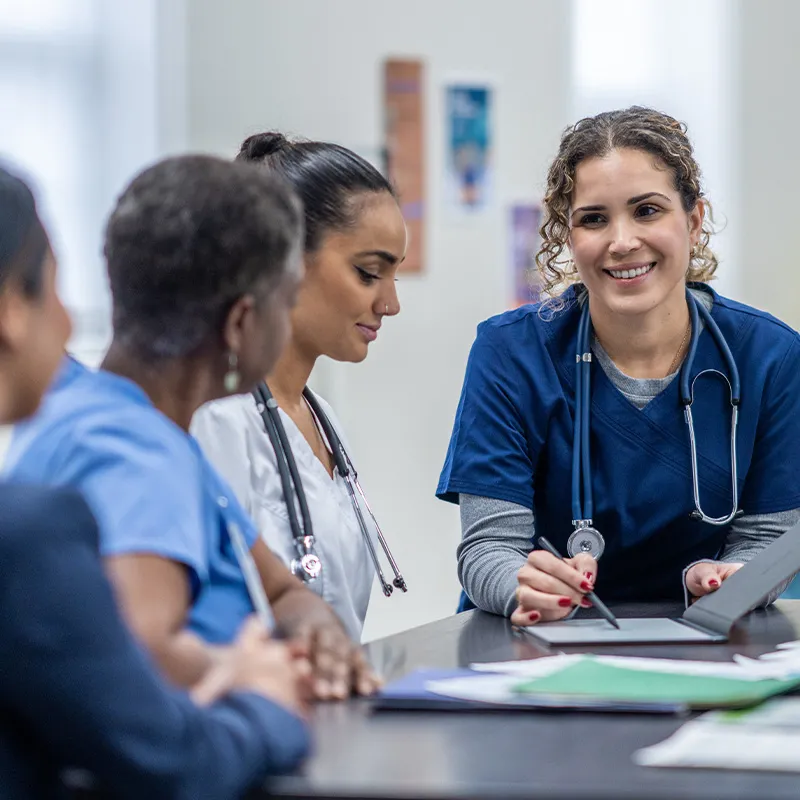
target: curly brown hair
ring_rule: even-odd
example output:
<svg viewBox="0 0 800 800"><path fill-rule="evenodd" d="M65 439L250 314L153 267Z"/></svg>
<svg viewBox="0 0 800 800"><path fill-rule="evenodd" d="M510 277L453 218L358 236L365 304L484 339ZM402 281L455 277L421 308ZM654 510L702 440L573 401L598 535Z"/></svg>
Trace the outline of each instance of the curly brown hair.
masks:
<svg viewBox="0 0 800 800"><path fill-rule="evenodd" d="M562 258L570 233L569 214L577 166L585 159L604 156L616 149L627 148L650 153L673 172L675 189L679 192L684 210L689 213L701 201L705 207L705 216L699 241L692 251L686 280L706 282L712 279L718 264L717 258L708 245L713 231L713 211L701 188L701 174L688 138L686 125L667 115L649 108L634 106L626 109L607 112L583 119L564 130L557 155L548 171L546 195L544 199L544 220L540 230L542 242L535 259L542 282L542 294L556 299L562 290L579 280L571 260Z"/></svg>

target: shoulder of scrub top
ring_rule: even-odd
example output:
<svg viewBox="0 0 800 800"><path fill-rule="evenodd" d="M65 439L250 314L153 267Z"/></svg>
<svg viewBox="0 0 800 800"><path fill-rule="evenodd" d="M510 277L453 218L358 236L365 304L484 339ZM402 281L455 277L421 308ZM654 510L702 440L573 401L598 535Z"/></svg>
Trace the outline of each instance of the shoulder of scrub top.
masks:
<svg viewBox="0 0 800 800"><path fill-rule="evenodd" d="M800 487L797 477L800 472L800 335L789 326L765 312L715 294L715 308L711 311L734 356L741 376L742 398L740 426L747 430L748 413L757 417L751 457L741 497L741 506L749 514L771 514L797 508L800 501Z"/></svg>
<svg viewBox="0 0 800 800"><path fill-rule="evenodd" d="M787 324L767 312L720 295L707 286L699 285L706 291L713 295L714 303L712 313L724 335L731 338L730 346L734 347L752 339L756 345L774 351L776 347L784 354L800 341L800 334Z"/></svg>
<svg viewBox="0 0 800 800"><path fill-rule="evenodd" d="M188 436L151 405L122 401L101 391L91 391L91 373L87 373L87 385L56 386L49 394L39 412L15 431L4 470L10 478L43 484L72 486L83 494L98 522L103 555L137 552L153 553L187 565L199 580L207 573L202 465Z"/></svg>
<svg viewBox="0 0 800 800"><path fill-rule="evenodd" d="M707 286L698 285L713 296L714 302L711 312L737 362L744 392L753 382L760 385L771 394L783 387L795 394L794 383L800 379L800 334L785 323L768 313L720 295ZM796 396L797 409L800 414L800 396Z"/></svg>
<svg viewBox="0 0 800 800"><path fill-rule="evenodd" d="M574 354L579 308L574 288L569 287L555 305L544 302L524 305L489 318L478 325L476 338L470 351L465 384L475 372L486 373L486 380L504 385L516 385L515 394L522 389L520 383L541 388L543 384L552 384L555 389L558 382L567 377L567 372L574 363ZM529 398L525 397L523 402L528 404Z"/></svg>
<svg viewBox="0 0 800 800"><path fill-rule="evenodd" d="M79 481L81 467L99 466L117 459L133 463L140 462L151 472L179 468L196 476L201 475L200 466L188 436L152 405L125 401L85 386L70 385L50 390L35 416L15 427L5 466L5 474L22 479L38 477L42 482L64 484Z"/></svg>
<svg viewBox="0 0 800 800"><path fill-rule="evenodd" d="M253 474L251 462L254 454L253 436L266 436L261 418L257 411L253 397L249 393L232 396L206 403L195 412L190 427L190 432L199 445L207 460L230 486L241 504L251 514L254 506L251 501Z"/></svg>

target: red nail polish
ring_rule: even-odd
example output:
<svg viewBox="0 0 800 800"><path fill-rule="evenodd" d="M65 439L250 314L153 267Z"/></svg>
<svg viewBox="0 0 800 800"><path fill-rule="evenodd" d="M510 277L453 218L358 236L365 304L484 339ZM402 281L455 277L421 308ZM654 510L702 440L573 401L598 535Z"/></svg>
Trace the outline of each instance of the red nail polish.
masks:
<svg viewBox="0 0 800 800"><path fill-rule="evenodd" d="M592 587L591 583L587 580L585 580L581 582L580 586L581 590L586 591L586 592L591 591Z"/></svg>
<svg viewBox="0 0 800 800"><path fill-rule="evenodd" d="M530 621L534 622L538 620L541 616L540 612L538 611L534 611L529 614L529 617Z"/></svg>
<svg viewBox="0 0 800 800"><path fill-rule="evenodd" d="M594 580L594 576L593 575L590 571L588 571L584 573L584 577L589 581L593 581Z"/></svg>
<svg viewBox="0 0 800 800"><path fill-rule="evenodd" d="M718 587L720 585L718 580L713 578L709 580L709 586L713 587L714 588Z"/></svg>
<svg viewBox="0 0 800 800"><path fill-rule="evenodd" d="M571 607L572 603L571 599L566 597L561 597L558 601L559 606L564 608Z"/></svg>
<svg viewBox="0 0 800 800"><path fill-rule="evenodd" d="M592 602L585 598L583 598L580 603L581 607L586 608L591 608L592 606Z"/></svg>

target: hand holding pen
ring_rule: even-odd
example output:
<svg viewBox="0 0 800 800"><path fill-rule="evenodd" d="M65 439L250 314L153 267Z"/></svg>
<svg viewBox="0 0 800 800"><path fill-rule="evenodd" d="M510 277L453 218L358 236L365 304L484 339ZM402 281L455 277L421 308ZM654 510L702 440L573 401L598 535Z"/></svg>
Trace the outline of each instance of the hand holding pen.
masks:
<svg viewBox="0 0 800 800"><path fill-rule="evenodd" d="M581 554L565 560L547 539L539 536L537 543L540 549L533 550L529 555L526 563L518 573L518 586L516 592L517 608L511 616L511 623L520 626L527 626L540 622L555 621L569 616L575 606L587 608L595 606L610 624L619 627L613 615L594 593L594 583L597 572L597 561L588 554Z"/></svg>

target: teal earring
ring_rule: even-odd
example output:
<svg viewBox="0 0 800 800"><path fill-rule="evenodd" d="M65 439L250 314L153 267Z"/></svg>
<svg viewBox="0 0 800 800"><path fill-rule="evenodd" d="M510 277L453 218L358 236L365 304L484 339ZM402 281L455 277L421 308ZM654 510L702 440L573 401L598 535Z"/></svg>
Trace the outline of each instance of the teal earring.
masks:
<svg viewBox="0 0 800 800"><path fill-rule="evenodd" d="M224 388L228 394L233 394L237 392L239 388L241 380L241 376L238 370L238 357L236 353L230 352L228 356L228 370L225 374L224 379Z"/></svg>

